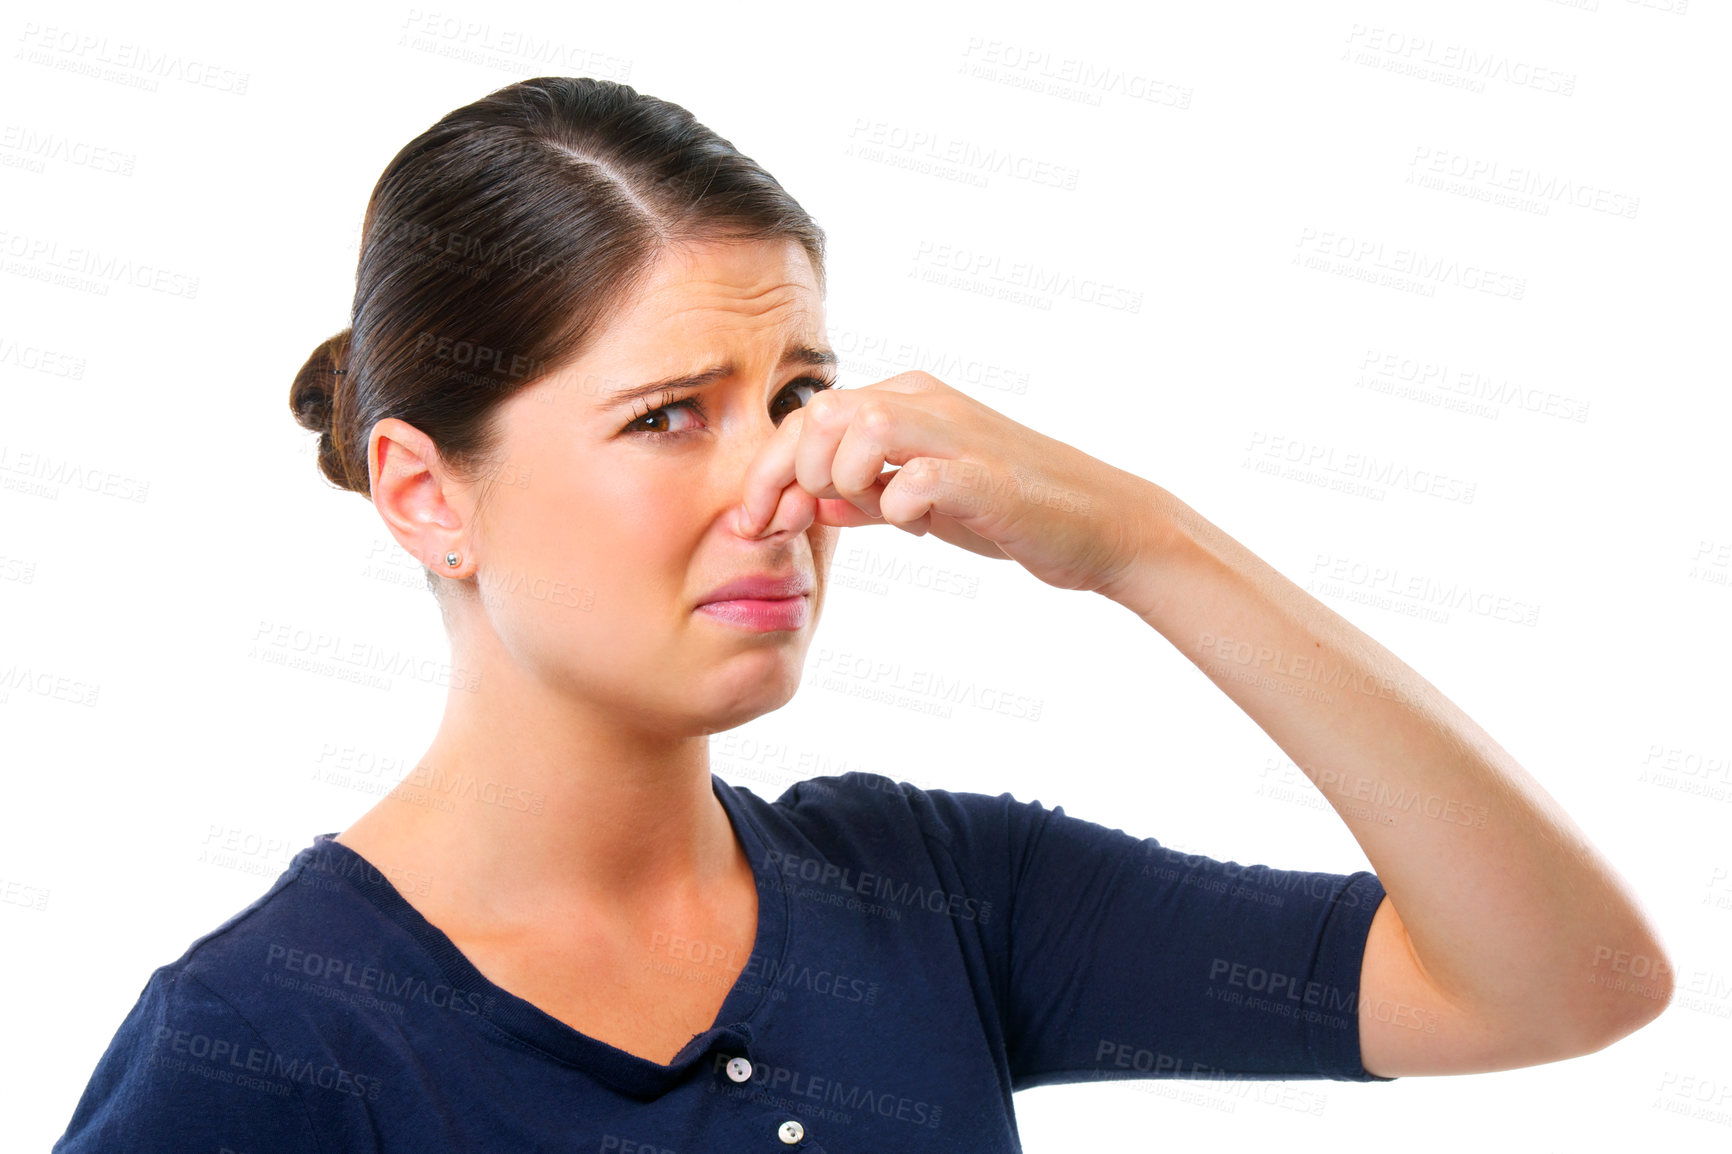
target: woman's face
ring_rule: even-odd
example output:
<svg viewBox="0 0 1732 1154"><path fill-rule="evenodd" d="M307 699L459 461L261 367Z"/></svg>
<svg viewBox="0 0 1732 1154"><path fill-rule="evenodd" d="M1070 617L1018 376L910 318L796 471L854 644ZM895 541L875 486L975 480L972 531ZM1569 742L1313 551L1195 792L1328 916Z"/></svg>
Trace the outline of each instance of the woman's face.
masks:
<svg viewBox="0 0 1732 1154"><path fill-rule="evenodd" d="M820 613L837 530L782 512L760 540L739 536L734 519L747 467L783 419L836 379L816 277L802 246L787 242L704 243L664 252L647 283L580 359L513 396L500 411L504 458L473 526L482 612L520 674L555 692L594 701L609 716L669 734L698 734L731 728L786 703L793 696ZM809 590L803 624L765 629L732 623L737 614L697 608L718 587L747 576L797 577ZM633 399L620 392L703 373L706 383L673 385Z"/></svg>

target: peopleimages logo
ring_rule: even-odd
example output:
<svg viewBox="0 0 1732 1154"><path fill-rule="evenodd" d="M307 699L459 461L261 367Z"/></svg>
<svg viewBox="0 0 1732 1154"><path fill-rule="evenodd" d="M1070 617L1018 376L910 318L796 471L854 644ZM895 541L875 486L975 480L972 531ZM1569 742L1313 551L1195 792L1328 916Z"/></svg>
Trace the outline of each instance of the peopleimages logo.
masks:
<svg viewBox="0 0 1732 1154"><path fill-rule="evenodd" d="M430 982L419 976L405 976L367 964L274 943L267 948L266 970L280 967L285 972L301 974L316 981L337 982L360 991L379 994L383 997L474 1015L485 1015L492 1009L492 1000L478 991L461 991L443 982Z"/></svg>
<svg viewBox="0 0 1732 1154"><path fill-rule="evenodd" d="M1323 271L1332 271L1357 279L1389 283L1395 287L1414 286L1426 290L1425 295L1435 295L1435 286L1442 284L1514 301L1523 300L1527 284L1526 278L1448 257L1434 256L1415 248L1387 246L1383 240L1304 226L1294 246L1299 250L1290 262Z"/></svg>
<svg viewBox="0 0 1732 1154"><path fill-rule="evenodd" d="M748 1084L742 1087L734 1087L718 1079L710 1082L712 1090L719 1085L726 1092L735 1093L750 1087L798 1100L822 1103L826 1106L864 1111L882 1117L935 1128L941 1123L942 1106L892 1092L874 1090L857 1084L845 1084L835 1079L754 1060ZM712 1059L714 1072L721 1073L731 1060L729 1055L717 1052ZM852 1122L844 1116L840 1120L847 1124Z"/></svg>
<svg viewBox="0 0 1732 1154"><path fill-rule="evenodd" d="M163 1026L154 1028L155 1049L150 1058L151 1065L174 1070L189 1070L210 1079L245 1084L272 1092L286 1092L286 1087L265 1080L273 1079L313 1086L376 1101L382 1084L379 1078L351 1071L332 1063L316 1059L290 1058L262 1046Z"/></svg>
<svg viewBox="0 0 1732 1154"><path fill-rule="evenodd" d="M821 859L788 854L772 849L766 856L767 864L783 876L823 886L830 886L905 906L916 906L935 913L946 913L964 920L989 922L992 914L992 903L957 893L950 893L935 887L930 888L867 871L856 871Z"/></svg>

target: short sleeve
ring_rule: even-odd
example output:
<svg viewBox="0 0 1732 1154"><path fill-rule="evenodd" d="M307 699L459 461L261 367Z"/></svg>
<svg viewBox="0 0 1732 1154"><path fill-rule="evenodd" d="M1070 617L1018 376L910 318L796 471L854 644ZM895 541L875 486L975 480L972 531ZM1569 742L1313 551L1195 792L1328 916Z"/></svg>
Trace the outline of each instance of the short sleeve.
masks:
<svg viewBox="0 0 1732 1154"><path fill-rule="evenodd" d="M1392 1081L1364 1070L1356 1015L1360 974L1370 922L1386 892L1373 872L1346 874L1279 869L1175 852L1157 842L1012 797L904 787L932 837L947 846L958 877L1006 914L988 927L992 979L1014 1088L1128 1077L1192 1077Z"/></svg>
<svg viewBox="0 0 1732 1154"><path fill-rule="evenodd" d="M313 1154L320 1149L297 1087L281 1077L280 1063L236 1010L188 975L167 966L155 972L97 1064L64 1135L53 1147L54 1154L177 1154L228 1149L253 1154Z"/></svg>

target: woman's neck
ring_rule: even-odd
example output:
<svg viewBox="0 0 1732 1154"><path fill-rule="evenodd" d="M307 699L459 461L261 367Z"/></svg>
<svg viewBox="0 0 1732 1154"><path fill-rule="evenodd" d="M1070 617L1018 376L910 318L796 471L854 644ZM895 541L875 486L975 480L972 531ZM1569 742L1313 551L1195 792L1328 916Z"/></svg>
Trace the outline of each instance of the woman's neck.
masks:
<svg viewBox="0 0 1732 1154"><path fill-rule="evenodd" d="M621 724L618 710L578 707L503 678L483 678L473 686L453 686L441 727L416 770L336 839L383 870L415 870L432 880L415 905L441 911L448 922L499 927L542 922L554 911L615 911L623 919L700 902L706 893L750 876L749 864L712 786L706 735L670 737Z"/></svg>

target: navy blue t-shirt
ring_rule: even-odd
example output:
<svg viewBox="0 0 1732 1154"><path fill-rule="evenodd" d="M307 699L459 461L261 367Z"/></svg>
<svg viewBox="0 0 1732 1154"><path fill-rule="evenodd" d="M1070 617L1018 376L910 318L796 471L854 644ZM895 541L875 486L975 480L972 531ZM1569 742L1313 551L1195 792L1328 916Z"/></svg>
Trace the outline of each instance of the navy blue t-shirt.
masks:
<svg viewBox="0 0 1732 1154"><path fill-rule="evenodd" d="M1011 1093L1034 1085L1136 1077L1380 1080L1361 1066L1356 1007L1364 941L1384 890L1376 876L1280 870L1188 855L1014 796L919 789L872 773L800 781L772 803L712 775L713 786L757 875L759 919L754 946L712 1025L664 1066L586 1036L486 979L403 895L426 879L387 876L330 836L318 837L260 899L153 974L98 1065L56 1151L293 1154L317 1152L659 1154L922 1151L993 1154L1020 1150ZM644 964L700 981L722 972L708 946L662 935Z"/></svg>

